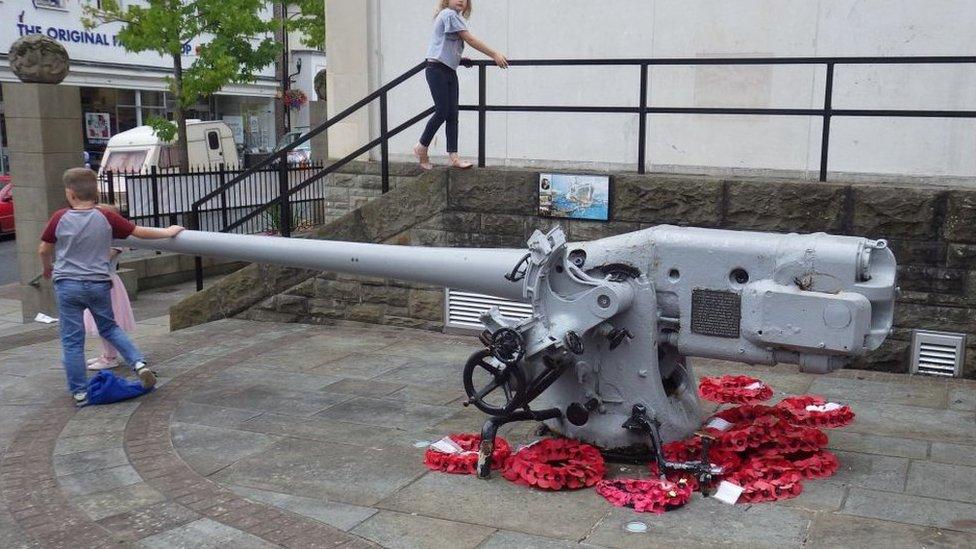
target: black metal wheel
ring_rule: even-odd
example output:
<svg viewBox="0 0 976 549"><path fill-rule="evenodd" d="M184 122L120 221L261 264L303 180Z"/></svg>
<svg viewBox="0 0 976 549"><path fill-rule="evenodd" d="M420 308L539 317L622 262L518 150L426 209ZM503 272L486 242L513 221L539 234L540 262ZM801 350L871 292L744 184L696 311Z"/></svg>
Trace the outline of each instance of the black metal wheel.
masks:
<svg viewBox="0 0 976 549"><path fill-rule="evenodd" d="M526 385L524 373L517 364L506 364L494 358L490 350L485 349L475 352L466 362L463 372L463 385L468 399L465 405L473 404L481 411L494 416L506 416L519 407Z"/></svg>
<svg viewBox="0 0 976 549"><path fill-rule="evenodd" d="M494 357L505 364L516 364L521 361L525 353L525 347L521 335L515 330L508 328L502 328L490 335L489 349Z"/></svg>

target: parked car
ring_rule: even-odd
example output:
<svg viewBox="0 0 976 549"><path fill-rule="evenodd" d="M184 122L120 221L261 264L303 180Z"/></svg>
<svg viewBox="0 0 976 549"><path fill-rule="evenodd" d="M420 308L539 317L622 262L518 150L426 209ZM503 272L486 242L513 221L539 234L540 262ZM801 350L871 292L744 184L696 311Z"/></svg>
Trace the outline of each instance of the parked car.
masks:
<svg viewBox="0 0 976 549"><path fill-rule="evenodd" d="M0 236L15 235L14 209L12 189L13 185L10 176L0 176Z"/></svg>
<svg viewBox="0 0 976 549"><path fill-rule="evenodd" d="M288 153L287 158L288 164L305 166L309 164L311 160L311 140L303 143ZM287 133L280 139L273 152L277 152L301 138L310 130L306 127L300 129L294 130Z"/></svg>

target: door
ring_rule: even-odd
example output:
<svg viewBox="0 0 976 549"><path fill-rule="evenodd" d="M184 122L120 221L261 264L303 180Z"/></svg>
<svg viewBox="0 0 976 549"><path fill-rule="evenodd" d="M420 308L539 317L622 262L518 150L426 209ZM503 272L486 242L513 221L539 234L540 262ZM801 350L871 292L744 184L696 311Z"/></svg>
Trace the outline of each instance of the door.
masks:
<svg viewBox="0 0 976 549"><path fill-rule="evenodd" d="M222 148L222 144L219 132L216 130L208 130L206 133L206 138L205 140L208 153L208 157L209 163L213 166L218 165L225 162Z"/></svg>

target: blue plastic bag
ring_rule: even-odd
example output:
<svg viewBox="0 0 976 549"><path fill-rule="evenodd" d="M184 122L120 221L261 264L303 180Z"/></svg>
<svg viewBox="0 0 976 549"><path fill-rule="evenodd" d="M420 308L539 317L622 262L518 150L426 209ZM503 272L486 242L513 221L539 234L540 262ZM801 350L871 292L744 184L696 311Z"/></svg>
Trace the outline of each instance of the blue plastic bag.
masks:
<svg viewBox="0 0 976 549"><path fill-rule="evenodd" d="M152 389L145 389L139 381L131 381L117 376L111 372L103 370L89 380L87 389L88 403L94 405L103 405L135 398L147 393Z"/></svg>

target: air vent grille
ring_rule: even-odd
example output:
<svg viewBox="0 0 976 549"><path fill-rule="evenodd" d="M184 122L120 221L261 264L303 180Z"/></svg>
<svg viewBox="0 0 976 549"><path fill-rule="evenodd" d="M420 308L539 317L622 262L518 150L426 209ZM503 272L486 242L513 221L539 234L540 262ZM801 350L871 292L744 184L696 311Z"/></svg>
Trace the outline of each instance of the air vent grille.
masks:
<svg viewBox="0 0 976 549"><path fill-rule="evenodd" d="M913 333L911 363L910 371L914 373L946 377L960 377L965 358L965 334L960 334L915 330Z"/></svg>
<svg viewBox="0 0 976 549"><path fill-rule="evenodd" d="M485 329L480 320L480 316L496 305L504 316L514 319L521 320L532 316L533 310L531 305L493 296L450 289L446 289L445 309L446 307L446 327L451 328L470 329L479 331Z"/></svg>

